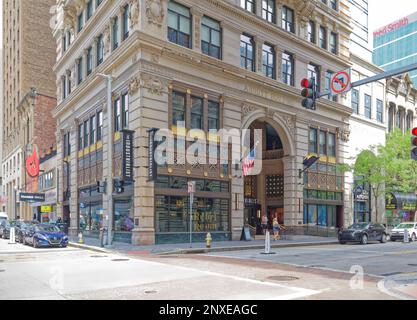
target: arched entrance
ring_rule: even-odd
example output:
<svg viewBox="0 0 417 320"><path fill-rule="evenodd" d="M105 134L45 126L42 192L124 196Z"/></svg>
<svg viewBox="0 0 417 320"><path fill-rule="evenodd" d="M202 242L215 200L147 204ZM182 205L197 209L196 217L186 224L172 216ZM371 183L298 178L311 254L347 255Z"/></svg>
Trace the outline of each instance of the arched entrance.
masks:
<svg viewBox="0 0 417 320"><path fill-rule="evenodd" d="M249 225L256 229L256 234L262 234L262 219L263 215L267 215L268 227L272 228L273 219L277 218L280 224L286 224L285 209L285 186L284 182L285 164L283 160L289 150L288 146L284 146L284 141L276 128L279 128L278 124L272 120L264 118L255 119L248 127L251 134L251 146L255 145L254 130L258 129L262 131L262 169L260 173L256 175L251 175L244 177L244 200L245 204L244 213L244 223Z"/></svg>

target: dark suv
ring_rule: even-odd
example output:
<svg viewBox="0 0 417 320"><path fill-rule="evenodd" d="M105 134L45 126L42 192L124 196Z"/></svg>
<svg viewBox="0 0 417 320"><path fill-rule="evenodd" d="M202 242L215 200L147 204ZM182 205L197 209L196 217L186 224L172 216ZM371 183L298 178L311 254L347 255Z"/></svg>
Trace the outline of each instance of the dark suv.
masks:
<svg viewBox="0 0 417 320"><path fill-rule="evenodd" d="M348 242L356 242L365 245L372 241L378 241L382 243L386 243L388 234L385 227L381 224L377 223L369 223L365 222L363 223L356 223L344 230L340 230L338 238L340 243L345 244Z"/></svg>

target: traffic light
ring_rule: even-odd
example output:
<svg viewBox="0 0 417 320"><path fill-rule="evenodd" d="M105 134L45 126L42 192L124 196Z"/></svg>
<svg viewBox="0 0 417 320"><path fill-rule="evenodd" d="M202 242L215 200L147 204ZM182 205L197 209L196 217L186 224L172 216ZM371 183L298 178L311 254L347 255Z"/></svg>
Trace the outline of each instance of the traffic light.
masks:
<svg viewBox="0 0 417 320"><path fill-rule="evenodd" d="M412 159L417 161L417 127L413 129L412 130L412 135L411 142L412 146L411 157Z"/></svg>
<svg viewBox="0 0 417 320"><path fill-rule="evenodd" d="M316 100L318 96L316 83L315 78L310 78L308 79L306 78L301 81L301 87L303 88L301 92L302 97L305 97L302 101L302 105L304 108L312 110L316 110Z"/></svg>
<svg viewBox="0 0 417 320"><path fill-rule="evenodd" d="M97 181L97 193L104 194L107 192L107 181L101 182L102 181Z"/></svg>
<svg viewBox="0 0 417 320"><path fill-rule="evenodd" d="M114 180L114 191L118 194L124 193L125 189L124 190L125 182L126 181L120 180Z"/></svg>

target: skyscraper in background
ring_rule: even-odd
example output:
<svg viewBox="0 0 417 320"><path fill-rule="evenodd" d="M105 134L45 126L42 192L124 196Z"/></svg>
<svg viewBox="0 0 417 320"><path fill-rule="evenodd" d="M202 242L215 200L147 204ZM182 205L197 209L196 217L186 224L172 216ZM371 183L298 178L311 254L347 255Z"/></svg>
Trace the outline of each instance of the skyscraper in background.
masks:
<svg viewBox="0 0 417 320"><path fill-rule="evenodd" d="M351 52L365 60L370 61L372 60L372 53L369 34L368 0L349 0L350 9L351 17L351 25L353 29L353 33L351 35L351 44L350 48Z"/></svg>
<svg viewBox="0 0 417 320"><path fill-rule="evenodd" d="M397 68L415 63L417 63L417 11L415 13L375 30L373 34L374 44L373 61L375 64L388 71ZM410 73L410 77L413 82L415 87L417 87L417 70Z"/></svg>

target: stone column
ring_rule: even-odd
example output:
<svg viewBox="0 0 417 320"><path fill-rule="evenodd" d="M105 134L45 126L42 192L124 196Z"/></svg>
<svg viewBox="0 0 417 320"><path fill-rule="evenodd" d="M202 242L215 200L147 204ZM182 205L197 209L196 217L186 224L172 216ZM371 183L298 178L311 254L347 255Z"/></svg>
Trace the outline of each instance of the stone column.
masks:
<svg viewBox="0 0 417 320"><path fill-rule="evenodd" d="M277 45L274 46L275 57L276 75L276 79L280 82L282 82L282 56L284 51Z"/></svg>
<svg viewBox="0 0 417 320"><path fill-rule="evenodd" d="M194 41L193 45L193 49L197 51L197 52L201 52L201 20L203 16L203 15L199 10L194 7L191 8L193 31L193 41Z"/></svg>
<svg viewBox="0 0 417 320"><path fill-rule="evenodd" d="M76 237L78 232L79 227L78 216L79 212L78 199L78 146L78 121L74 120L71 125L70 132L70 143L71 147L70 164L70 186L71 190L70 207L70 222L69 233L71 237Z"/></svg>

